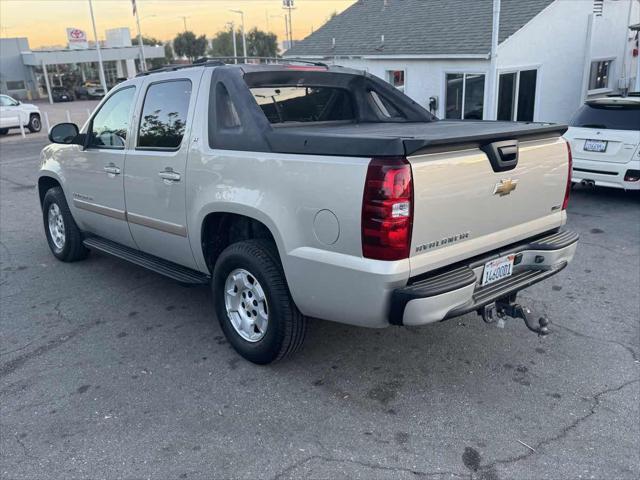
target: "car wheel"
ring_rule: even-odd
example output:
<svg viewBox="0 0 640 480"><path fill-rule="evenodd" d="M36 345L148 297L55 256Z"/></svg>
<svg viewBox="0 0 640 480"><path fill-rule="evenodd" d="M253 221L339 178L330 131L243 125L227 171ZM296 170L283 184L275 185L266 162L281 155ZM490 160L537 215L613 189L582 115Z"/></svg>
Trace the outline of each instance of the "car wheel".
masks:
<svg viewBox="0 0 640 480"><path fill-rule="evenodd" d="M31 133L36 133L40 131L42 127L40 116L36 114L31 114L29 122L27 126L27 127Z"/></svg>
<svg viewBox="0 0 640 480"><path fill-rule="evenodd" d="M71 262L83 259L87 257L89 250L82 244L82 235L73 218L70 211L63 192L60 187L55 187L48 190L45 195L42 207L45 232L48 244L54 256L58 259L65 262Z"/></svg>
<svg viewBox="0 0 640 480"><path fill-rule="evenodd" d="M303 342L306 331L306 319L299 311L291 298L282 267L275 248L272 243L264 240L250 240L233 244L225 249L219 257L214 268L212 286L216 313L225 336L237 352L246 359L257 364L266 364L282 359L298 350Z"/></svg>
<svg viewBox="0 0 640 480"><path fill-rule="evenodd" d="M1 129L0 130L0 135L7 135L9 131L9 129L7 128L3 128Z"/></svg>

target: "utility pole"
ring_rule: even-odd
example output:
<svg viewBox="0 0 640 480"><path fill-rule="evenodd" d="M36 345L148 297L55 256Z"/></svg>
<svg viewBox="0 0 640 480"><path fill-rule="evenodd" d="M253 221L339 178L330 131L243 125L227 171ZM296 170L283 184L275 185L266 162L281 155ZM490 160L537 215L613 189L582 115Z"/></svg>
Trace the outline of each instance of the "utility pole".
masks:
<svg viewBox="0 0 640 480"><path fill-rule="evenodd" d="M95 42L98 59L99 67L99 73L100 79L105 95L108 91L106 80L104 72L104 68L102 58L99 41L98 39L95 20L92 5L92 0L88 0L89 3L90 13L92 23Z"/></svg>
<svg viewBox="0 0 640 480"><path fill-rule="evenodd" d="M144 49L139 16L137 8L136 0L132 0L133 13L136 19L137 28L138 34L138 40L140 52L141 69L143 72L147 70L146 65L146 59L144 53Z"/></svg>
<svg viewBox="0 0 640 480"><path fill-rule="evenodd" d="M289 41L289 37L288 18L286 12L285 14L273 15L271 15L271 18L284 18L284 22L285 30L284 29L285 35L285 42L283 42L283 47L285 46L287 41Z"/></svg>
<svg viewBox="0 0 640 480"><path fill-rule="evenodd" d="M228 22L227 25L231 28L233 47L233 51L234 63L238 64L237 63L237 51L236 38L235 27L234 22Z"/></svg>
<svg viewBox="0 0 640 480"><path fill-rule="evenodd" d="M186 23L187 18L190 18L190 16L178 16L178 18L182 18L183 22L184 32L188 31L187 30L187 21Z"/></svg>
<svg viewBox="0 0 640 480"><path fill-rule="evenodd" d="M235 10L233 9L229 11L240 14L241 18L241 30L242 34L243 50L243 60L245 64L247 61L247 53L246 38L246 34L244 20L244 12L241 10Z"/></svg>
<svg viewBox="0 0 640 480"><path fill-rule="evenodd" d="M283 0L283 7L281 8L288 10L288 32L289 48L293 47L293 40L292 17L292 10L295 9L294 0Z"/></svg>

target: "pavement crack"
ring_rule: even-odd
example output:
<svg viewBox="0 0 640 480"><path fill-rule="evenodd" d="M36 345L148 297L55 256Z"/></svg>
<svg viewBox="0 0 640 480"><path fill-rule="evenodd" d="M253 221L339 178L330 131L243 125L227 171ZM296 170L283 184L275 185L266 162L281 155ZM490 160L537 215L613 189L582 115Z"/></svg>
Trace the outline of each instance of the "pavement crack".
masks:
<svg viewBox="0 0 640 480"><path fill-rule="evenodd" d="M640 377L623 383L619 386L602 390L593 395L590 410L584 415L577 418L565 427L561 428L559 432L552 436L539 441L533 446L533 450L528 449L525 453L503 459L493 461L480 467L478 471L485 471L492 470L497 465L509 465L527 459L540 451L544 447L550 444L563 439L573 430L591 417L596 414L597 410L600 405L602 397L610 393L617 392L632 384L640 382Z"/></svg>
<svg viewBox="0 0 640 480"><path fill-rule="evenodd" d="M16 441L22 448L25 456L31 459L37 459L36 457L31 454L26 446L17 433L14 437Z"/></svg>
<svg viewBox="0 0 640 480"><path fill-rule="evenodd" d="M552 325L568 332L578 337L589 339L598 343L609 344L616 345L624 349L631 354L632 358L635 362L639 362L638 353L630 345L614 340L609 340L596 337L577 331L563 325L556 323L552 323Z"/></svg>
<svg viewBox="0 0 640 480"><path fill-rule="evenodd" d="M93 327L101 323L101 321L99 321L81 325L67 333L59 336L45 344L33 350L20 355L9 361L0 365L0 378L5 377L21 367L30 360L38 357L64 344L70 340L84 333Z"/></svg>
<svg viewBox="0 0 640 480"><path fill-rule="evenodd" d="M404 467L396 467L383 465L352 459L344 459L322 455L311 455L295 462L274 476L272 480L277 480L292 472L297 468L300 467L313 460L317 460L328 463L349 463L367 468L389 472L402 472L409 473L417 477L423 478L447 476L458 478L468 478L468 474L464 474L448 471L426 472L416 470Z"/></svg>

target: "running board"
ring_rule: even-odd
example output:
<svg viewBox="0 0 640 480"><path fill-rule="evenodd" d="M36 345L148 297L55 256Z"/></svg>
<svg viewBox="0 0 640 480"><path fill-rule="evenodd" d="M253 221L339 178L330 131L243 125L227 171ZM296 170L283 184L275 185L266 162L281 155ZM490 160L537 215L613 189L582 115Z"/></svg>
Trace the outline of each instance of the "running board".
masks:
<svg viewBox="0 0 640 480"><path fill-rule="evenodd" d="M183 284L198 285L208 284L210 281L210 276L189 268L174 263L120 244L103 238L93 236L85 239L83 243L87 248L101 252L127 261L173 279Z"/></svg>

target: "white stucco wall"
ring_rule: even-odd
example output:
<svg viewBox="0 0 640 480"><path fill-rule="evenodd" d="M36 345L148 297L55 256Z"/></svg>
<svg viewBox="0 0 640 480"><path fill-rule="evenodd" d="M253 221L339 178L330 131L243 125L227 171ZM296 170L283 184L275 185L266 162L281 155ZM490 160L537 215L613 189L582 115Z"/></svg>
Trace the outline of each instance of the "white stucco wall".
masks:
<svg viewBox="0 0 640 480"><path fill-rule="evenodd" d="M581 104L581 93L585 63L597 59L614 59L610 73L610 91L617 91L618 81L621 75L626 40L629 36L628 25L629 4L633 6L631 24L640 22L640 0L605 0L603 17L596 17L593 34L591 59L585 58L587 28L593 7L593 0L557 0L499 46L497 61L498 72L537 68L538 72L534 120L566 123ZM428 107L429 96L439 97L437 115L443 119L445 106L445 73L487 73L490 66L489 60L475 59L406 59L337 58L334 63L348 67L365 70L386 80L388 70L405 70L405 92L422 106ZM489 82L488 76L485 81L485 119L489 108L487 103ZM627 70L633 72L636 62L630 61ZM627 58L631 60L631 54L627 51ZM609 93L601 90L600 95Z"/></svg>
<svg viewBox="0 0 640 480"><path fill-rule="evenodd" d="M438 97L438 107L437 116L444 118L445 80L445 73L487 73L489 66L489 60L468 59L454 60L408 60L404 59L390 60L350 59L338 59L335 63L347 67L365 70L387 81L386 71L405 70L405 93L426 109L428 105L429 98L433 96ZM485 106L487 92L485 87Z"/></svg>
<svg viewBox="0 0 640 480"><path fill-rule="evenodd" d="M499 71L538 67L538 78L535 120L557 122L567 122L573 113L581 103L587 29L593 4L592 0L557 0L516 33L499 46L497 59ZM614 59L610 73L610 91L617 91L617 81L620 77L625 53L624 49L628 32L626 28L630 2L634 2L634 14L636 19L638 14L638 0L606 0L604 6L604 13L602 17L596 17L592 43L593 47L591 59Z"/></svg>

